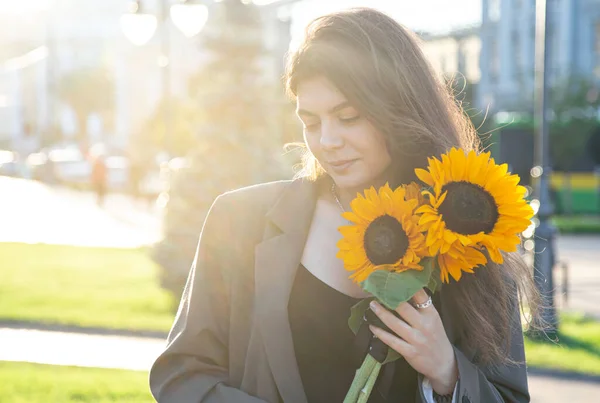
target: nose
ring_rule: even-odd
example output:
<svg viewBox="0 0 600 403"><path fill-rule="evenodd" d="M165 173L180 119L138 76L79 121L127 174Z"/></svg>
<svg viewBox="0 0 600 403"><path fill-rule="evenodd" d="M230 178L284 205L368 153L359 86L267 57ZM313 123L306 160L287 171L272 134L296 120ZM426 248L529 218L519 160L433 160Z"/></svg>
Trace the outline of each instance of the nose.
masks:
<svg viewBox="0 0 600 403"><path fill-rule="evenodd" d="M344 147L344 142L343 137L335 127L335 125L328 123L322 122L320 144L323 149L328 150L338 149Z"/></svg>

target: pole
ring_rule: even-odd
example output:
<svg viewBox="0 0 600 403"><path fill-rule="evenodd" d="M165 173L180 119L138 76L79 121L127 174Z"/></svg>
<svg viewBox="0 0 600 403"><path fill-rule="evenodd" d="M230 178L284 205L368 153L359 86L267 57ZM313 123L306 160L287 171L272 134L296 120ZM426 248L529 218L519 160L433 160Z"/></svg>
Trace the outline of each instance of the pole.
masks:
<svg viewBox="0 0 600 403"><path fill-rule="evenodd" d="M168 4L169 0L161 0L160 21L162 31L161 40L160 60L161 60L160 66L161 70L163 114L164 125L165 133L164 131L163 147L169 159L171 157L170 153L171 151L169 135L172 135L171 130L172 130L170 96L171 98L171 81L170 38L170 32L168 24L168 14L169 8Z"/></svg>
<svg viewBox="0 0 600 403"><path fill-rule="evenodd" d="M56 116L57 114L56 106L57 100L57 83L55 67L56 61L55 55L56 51L55 20L54 22L55 10L55 3L51 2L46 12L45 39L48 52L46 59L46 86L47 90L46 101L46 118L45 127L39 131L39 148L46 147L48 142L54 142L58 140L56 137L58 129Z"/></svg>
<svg viewBox="0 0 600 403"><path fill-rule="evenodd" d="M558 325L555 309L554 299L553 268L555 260L554 245L553 241L555 230L551 223L553 208L550 193L549 175L551 171L548 126L548 69L551 47L548 46L548 25L549 13L547 0L536 0L536 46L535 91L536 96L535 109L536 119L535 156L535 167L532 171L533 175L537 180L537 197L539 201L538 219L539 223L535 231L534 281L541 295L542 306L539 312L540 325L542 325L547 329L547 333L556 333Z"/></svg>

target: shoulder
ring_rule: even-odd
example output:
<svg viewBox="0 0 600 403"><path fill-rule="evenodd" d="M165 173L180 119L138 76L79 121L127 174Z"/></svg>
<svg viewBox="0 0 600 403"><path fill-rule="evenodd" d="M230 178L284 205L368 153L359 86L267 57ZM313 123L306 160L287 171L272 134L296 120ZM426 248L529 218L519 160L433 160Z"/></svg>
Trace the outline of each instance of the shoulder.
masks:
<svg viewBox="0 0 600 403"><path fill-rule="evenodd" d="M232 216L247 216L249 212L253 215L264 215L268 210L294 181L292 180L283 180L263 183L232 190L219 195L215 200L211 209L211 213L220 215L224 214L232 218Z"/></svg>
<svg viewBox="0 0 600 403"><path fill-rule="evenodd" d="M229 202L237 200L245 200L246 202L250 202L254 204L269 204L275 200L283 191L294 182L291 180L283 180L277 181L263 183L245 187L226 192L221 195L217 198Z"/></svg>
<svg viewBox="0 0 600 403"><path fill-rule="evenodd" d="M222 194L217 197L215 204L233 205L239 208L239 207L248 206L244 208L259 208L263 206L269 206L273 204L286 188L290 186L293 181L291 180L282 180L280 181L268 182L245 187L229 191Z"/></svg>

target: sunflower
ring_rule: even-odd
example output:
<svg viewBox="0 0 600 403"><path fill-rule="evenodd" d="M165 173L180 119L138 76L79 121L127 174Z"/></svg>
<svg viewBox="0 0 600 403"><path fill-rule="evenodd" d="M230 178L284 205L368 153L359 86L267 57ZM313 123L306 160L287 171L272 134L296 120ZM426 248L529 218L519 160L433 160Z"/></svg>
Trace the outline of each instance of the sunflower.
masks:
<svg viewBox="0 0 600 403"><path fill-rule="evenodd" d="M422 188L415 182L410 183L402 186L405 190L406 194L406 200L417 199L417 207L423 206L426 202L425 198L423 195Z"/></svg>
<svg viewBox="0 0 600 403"><path fill-rule="evenodd" d="M399 272L411 269L418 270L424 269L419 264L422 257L426 256L425 238L418 225L419 216L414 213L418 205L418 200L414 199L406 200L406 188L400 187L394 191L386 184L377 192L373 187L365 191L365 196L359 194L351 203L352 211L343 213L343 217L353 224L338 228L342 236L338 243L339 250L337 257L343 260L345 268L354 273L349 277L358 283L363 282L373 272L377 270L385 270Z"/></svg>
<svg viewBox="0 0 600 403"><path fill-rule="evenodd" d="M462 150L453 148L449 153L442 155L441 160L430 157L427 171L419 168L415 171L418 177L433 190L424 192L429 196L428 203L417 209L417 214L422 214L419 223L426 232L426 244L431 255L437 255L443 282L449 282L449 273L455 280L459 280L463 271L472 273L474 268L487 262L483 249L487 250L492 261L499 264L504 261L500 251L513 252L520 242L519 234L529 226L533 211L524 198L526 191L524 187L518 185L520 177L507 173L508 165L497 165L488 152L479 155L473 150L467 154Z"/></svg>

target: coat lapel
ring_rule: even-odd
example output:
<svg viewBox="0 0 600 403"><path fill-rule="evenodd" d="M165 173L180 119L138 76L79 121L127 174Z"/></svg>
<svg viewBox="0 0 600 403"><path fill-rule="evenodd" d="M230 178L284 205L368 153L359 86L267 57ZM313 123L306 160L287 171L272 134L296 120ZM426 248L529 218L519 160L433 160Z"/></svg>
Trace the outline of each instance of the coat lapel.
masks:
<svg viewBox="0 0 600 403"><path fill-rule="evenodd" d="M290 183L278 200L268 213L264 241L257 245L255 252L255 271L257 311L268 361L282 400L287 403L307 403L295 355L288 313L288 303L296 272L300 262L313 215L316 199L316 183L303 179L299 179Z"/></svg>

